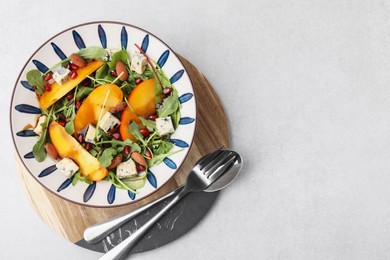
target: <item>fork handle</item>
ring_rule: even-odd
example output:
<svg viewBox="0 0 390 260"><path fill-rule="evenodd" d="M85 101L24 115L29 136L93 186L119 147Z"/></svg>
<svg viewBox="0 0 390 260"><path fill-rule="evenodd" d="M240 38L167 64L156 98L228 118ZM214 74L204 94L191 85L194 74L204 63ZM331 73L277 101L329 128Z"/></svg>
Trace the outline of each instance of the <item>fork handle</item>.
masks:
<svg viewBox="0 0 390 260"><path fill-rule="evenodd" d="M154 226L161 217L165 214L182 198L190 192L184 188L180 193L176 195L172 201L170 202L161 210L148 221L140 228L119 244L109 251L104 255L99 260L117 260L124 259L128 253L146 233Z"/></svg>
<svg viewBox="0 0 390 260"><path fill-rule="evenodd" d="M182 186L162 197L131 212L113 219L108 220L108 221L96 224L89 227L85 229L84 234L84 239L89 243L96 243L100 241L106 237L106 236L114 231L118 228L123 224L150 208L156 204L178 193L182 190L183 186Z"/></svg>

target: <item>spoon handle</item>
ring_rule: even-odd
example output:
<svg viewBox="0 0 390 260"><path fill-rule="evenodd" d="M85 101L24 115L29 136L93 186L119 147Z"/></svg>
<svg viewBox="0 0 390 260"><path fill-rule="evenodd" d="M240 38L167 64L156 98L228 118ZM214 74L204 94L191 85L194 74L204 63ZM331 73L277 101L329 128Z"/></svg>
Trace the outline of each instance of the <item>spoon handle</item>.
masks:
<svg viewBox="0 0 390 260"><path fill-rule="evenodd" d="M181 186L164 196L156 200L137 209L124 215L108 220L104 222L93 225L85 229L84 234L84 239L89 243L97 243L103 239L109 234L131 219L137 216L143 212L150 208L156 204L180 192L184 186Z"/></svg>
<svg viewBox="0 0 390 260"><path fill-rule="evenodd" d="M137 243L149 230L149 229L153 227L161 217L165 214L181 199L190 191L184 188L181 192L174 197L171 202L170 202L161 210L140 228L119 244L109 251L99 259L102 260L115 260L124 259L128 253Z"/></svg>

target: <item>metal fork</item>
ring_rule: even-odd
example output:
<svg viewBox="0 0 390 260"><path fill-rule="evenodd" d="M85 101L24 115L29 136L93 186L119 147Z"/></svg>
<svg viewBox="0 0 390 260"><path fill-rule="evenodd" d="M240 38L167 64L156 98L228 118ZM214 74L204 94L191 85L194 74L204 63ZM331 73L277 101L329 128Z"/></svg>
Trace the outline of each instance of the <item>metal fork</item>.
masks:
<svg viewBox="0 0 390 260"><path fill-rule="evenodd" d="M196 192L203 191L227 172L232 166L237 158L237 153L227 150L219 149L214 152L200 159L191 171L187 178L186 184L179 194L159 212L147 222L139 229L118 245L104 255L100 260L106 260L123 259L128 253L155 223L165 214L181 199L191 192Z"/></svg>

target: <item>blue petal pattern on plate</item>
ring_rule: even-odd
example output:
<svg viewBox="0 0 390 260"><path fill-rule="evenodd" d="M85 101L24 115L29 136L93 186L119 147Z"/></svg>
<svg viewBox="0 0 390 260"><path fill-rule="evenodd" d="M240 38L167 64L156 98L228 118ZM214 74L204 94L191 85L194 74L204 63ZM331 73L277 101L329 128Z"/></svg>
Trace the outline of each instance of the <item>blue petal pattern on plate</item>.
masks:
<svg viewBox="0 0 390 260"><path fill-rule="evenodd" d="M92 197L95 191L96 187L96 182L93 182L93 183L89 185L85 191L83 196L83 200L84 202L88 202Z"/></svg>
<svg viewBox="0 0 390 260"><path fill-rule="evenodd" d="M128 194L131 199L134 200L136 196L136 194L130 191L128 191Z"/></svg>
<svg viewBox="0 0 390 260"><path fill-rule="evenodd" d="M79 49L86 48L86 46L82 38L78 32L74 30L72 32L74 40L76 45Z"/></svg>
<svg viewBox="0 0 390 260"><path fill-rule="evenodd" d="M180 70L176 72L170 79L171 84L175 83L176 82L181 78L184 73L184 70Z"/></svg>
<svg viewBox="0 0 390 260"><path fill-rule="evenodd" d="M26 81L22 80L21 82L20 80L21 85L27 89L34 92L34 88L28 84L28 81Z"/></svg>
<svg viewBox="0 0 390 260"><path fill-rule="evenodd" d="M179 124L182 125L184 125L192 123L196 120L195 119L190 117L183 117L179 120Z"/></svg>
<svg viewBox="0 0 390 260"><path fill-rule="evenodd" d="M147 51L147 50L149 43L149 35L147 34L144 38L141 45L141 49L145 54Z"/></svg>
<svg viewBox="0 0 390 260"><path fill-rule="evenodd" d="M102 26L99 23L98 28L98 32L99 38L103 48L105 48L103 49L107 48L107 40L105 32Z"/></svg>
<svg viewBox="0 0 390 260"><path fill-rule="evenodd" d="M179 97L179 100L181 104L182 104L190 100L193 96L193 94L191 93L187 93L182 95Z"/></svg>
<svg viewBox="0 0 390 260"><path fill-rule="evenodd" d="M24 155L25 160L26 159L30 159L34 158L34 155L32 151Z"/></svg>
<svg viewBox="0 0 390 260"><path fill-rule="evenodd" d="M34 106L26 104L18 104L20 105L16 105L15 108L18 111L22 113L35 114L41 114L41 110L38 108Z"/></svg>
<svg viewBox="0 0 390 260"><path fill-rule="evenodd" d="M182 148L186 148L189 147L188 143L185 142L185 141L178 139L172 139L169 141L178 147Z"/></svg>
<svg viewBox="0 0 390 260"><path fill-rule="evenodd" d="M147 174L147 178L150 184L155 188L157 188L157 180L154 174L150 171L148 171Z"/></svg>
<svg viewBox="0 0 390 260"><path fill-rule="evenodd" d="M128 39L128 37L127 32L125 27L123 25L121 32L121 45L122 49L127 49Z"/></svg>
<svg viewBox="0 0 390 260"><path fill-rule="evenodd" d="M163 53L158 60L157 63L160 68L162 68L165 64L168 59L170 52L171 51L167 50L163 52Z"/></svg>
<svg viewBox="0 0 390 260"><path fill-rule="evenodd" d="M116 191L116 187L112 184L107 195L107 200L109 204L112 204L114 202L115 198Z"/></svg>
<svg viewBox="0 0 390 260"><path fill-rule="evenodd" d="M41 171L41 173L37 176L41 178L42 177L43 177L47 176L53 172L57 169L56 165L53 165Z"/></svg>
<svg viewBox="0 0 390 260"><path fill-rule="evenodd" d="M48 68L48 67L41 62L37 60L32 60L32 61L36 67L40 72L45 73L50 70Z"/></svg>
<svg viewBox="0 0 390 260"><path fill-rule="evenodd" d="M74 177L70 178L69 178L64 181L59 187L57 190L57 192L59 192L67 188L72 182Z"/></svg>
<svg viewBox="0 0 390 260"><path fill-rule="evenodd" d="M172 169L176 169L177 167L177 166L172 159L171 159L167 157L163 159L163 161L168 167Z"/></svg>
<svg viewBox="0 0 390 260"><path fill-rule="evenodd" d="M67 57L59 47L53 42L51 42L51 44L55 53L56 53L61 60L67 59Z"/></svg>
<svg viewBox="0 0 390 260"><path fill-rule="evenodd" d="M23 130L16 133L16 135L20 137L28 137L37 136L37 134L32 130Z"/></svg>

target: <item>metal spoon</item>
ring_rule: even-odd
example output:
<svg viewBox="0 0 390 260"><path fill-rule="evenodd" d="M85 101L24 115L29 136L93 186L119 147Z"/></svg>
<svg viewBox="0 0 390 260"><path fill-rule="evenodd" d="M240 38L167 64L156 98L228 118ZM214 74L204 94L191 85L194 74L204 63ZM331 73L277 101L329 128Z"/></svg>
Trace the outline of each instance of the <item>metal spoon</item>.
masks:
<svg viewBox="0 0 390 260"><path fill-rule="evenodd" d="M214 191L222 189L231 183L235 178L237 176L242 165L242 159L239 154L233 151L221 149L219 149L214 152L205 156L199 160L189 175L185 186L176 196L171 202L133 234L107 253L100 259L121 259L127 255L127 254L153 225L166 213L182 198L190 192L196 192L203 191L207 189L218 180L218 185L213 186L209 191Z"/></svg>
<svg viewBox="0 0 390 260"><path fill-rule="evenodd" d="M174 195L177 195L182 189L184 186L184 184L173 191L160 198L133 211L125 214L91 226L85 229L84 234L84 240L89 243L95 243L99 242L124 224L158 203ZM212 184L204 191L209 192L213 192L218 190L226 186L232 182L238 175L242 165L242 160L240 156L236 162L229 171L229 172L220 178ZM213 152L216 153L224 148L222 147Z"/></svg>

